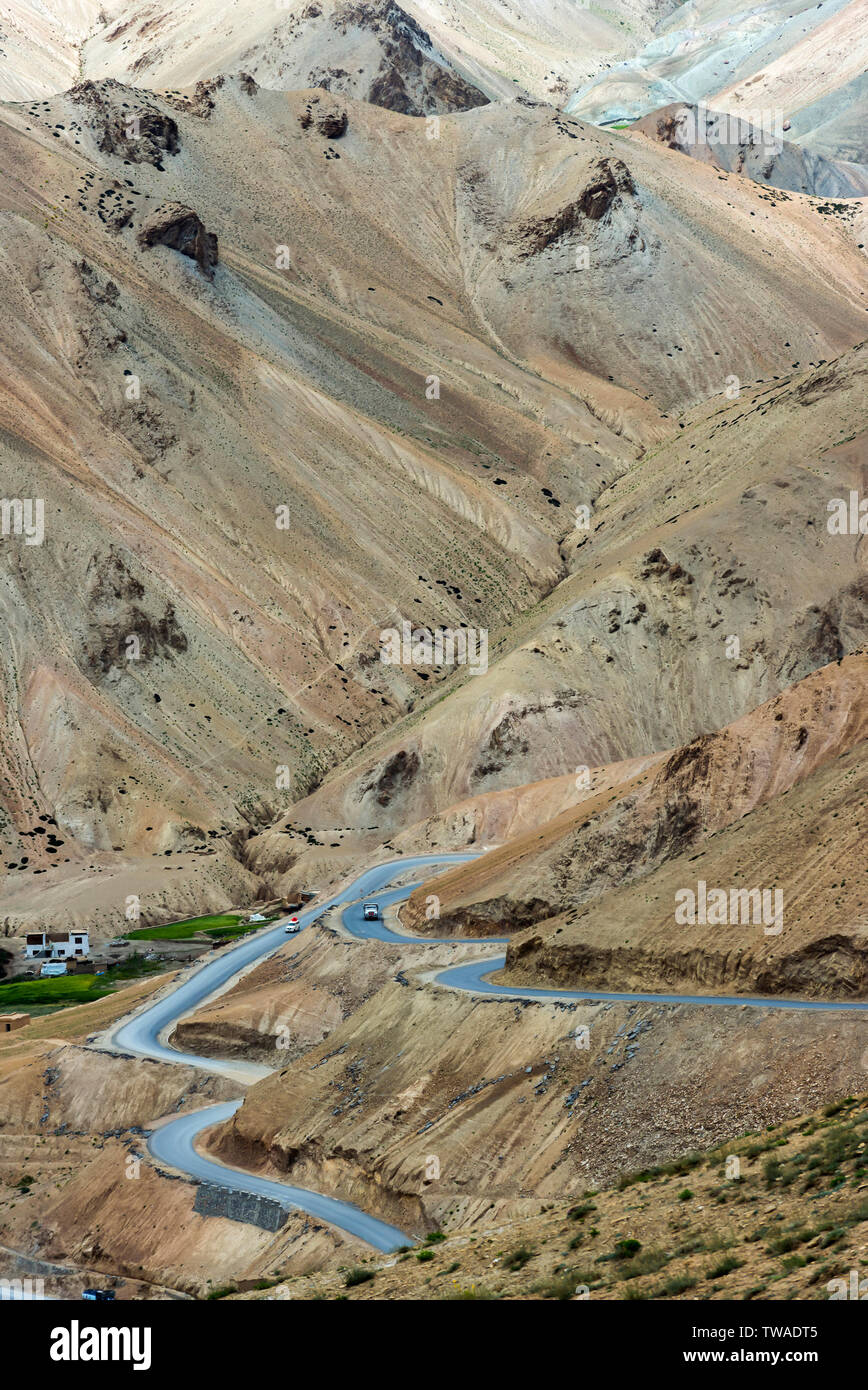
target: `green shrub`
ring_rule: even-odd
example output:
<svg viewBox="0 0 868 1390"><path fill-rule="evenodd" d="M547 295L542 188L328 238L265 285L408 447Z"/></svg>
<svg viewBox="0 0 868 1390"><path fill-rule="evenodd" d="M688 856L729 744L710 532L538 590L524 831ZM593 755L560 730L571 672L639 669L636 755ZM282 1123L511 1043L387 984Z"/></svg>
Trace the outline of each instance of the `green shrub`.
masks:
<svg viewBox="0 0 868 1390"><path fill-rule="evenodd" d="M719 1232L711 1235L705 1243L704 1248L709 1252L713 1252L731 1249L736 1243L734 1236L729 1233Z"/></svg>
<svg viewBox="0 0 868 1390"><path fill-rule="evenodd" d="M763 1177L767 1186L772 1186L776 1182L780 1175L781 1167L781 1160L778 1158L768 1158L763 1165Z"/></svg>
<svg viewBox="0 0 868 1390"><path fill-rule="evenodd" d="M769 1254L774 1255L786 1254L794 1250L812 1236L812 1232L808 1231L801 1231L796 1233L780 1236L768 1242L766 1248Z"/></svg>
<svg viewBox="0 0 868 1390"><path fill-rule="evenodd" d="M845 1230L841 1227L836 1227L822 1236L819 1242L819 1248L826 1249L842 1241L845 1235Z"/></svg>
<svg viewBox="0 0 868 1390"><path fill-rule="evenodd" d="M670 1278L659 1287L655 1294L655 1298L667 1298L676 1296L696 1285L697 1280L687 1275L675 1275Z"/></svg>
<svg viewBox="0 0 868 1390"><path fill-rule="evenodd" d="M825 1117L831 1117L839 1113L847 1107L851 1103L851 1099L844 1100L827 1105L822 1112Z"/></svg>
<svg viewBox="0 0 868 1390"><path fill-rule="evenodd" d="M375 1276L375 1271L361 1267L353 1267L344 1274L344 1286L348 1288L373 1280Z"/></svg>
<svg viewBox="0 0 868 1390"><path fill-rule="evenodd" d="M653 1249L642 1252L631 1259L620 1263L617 1269L617 1277L621 1280L630 1280L650 1273L654 1273L668 1263L670 1256L663 1251Z"/></svg>
<svg viewBox="0 0 868 1390"><path fill-rule="evenodd" d="M577 1289L582 1286L589 1288L596 1282L596 1276L590 1272L583 1272L579 1270L572 1270L542 1280L531 1286L531 1292L540 1294L541 1298L565 1301L575 1297Z"/></svg>
<svg viewBox="0 0 868 1390"><path fill-rule="evenodd" d="M517 1271L521 1269L535 1256L536 1252L529 1247L524 1245L517 1248L504 1257L502 1263L504 1268L513 1271Z"/></svg>
<svg viewBox="0 0 868 1390"><path fill-rule="evenodd" d="M806 1257L798 1253L787 1255L782 1261L782 1267L787 1273L797 1268L804 1268L809 1262Z"/></svg>
<svg viewBox="0 0 868 1390"><path fill-rule="evenodd" d="M565 1301L573 1298L579 1281L573 1276L562 1275L551 1278L533 1286L532 1291L540 1294L542 1298Z"/></svg>

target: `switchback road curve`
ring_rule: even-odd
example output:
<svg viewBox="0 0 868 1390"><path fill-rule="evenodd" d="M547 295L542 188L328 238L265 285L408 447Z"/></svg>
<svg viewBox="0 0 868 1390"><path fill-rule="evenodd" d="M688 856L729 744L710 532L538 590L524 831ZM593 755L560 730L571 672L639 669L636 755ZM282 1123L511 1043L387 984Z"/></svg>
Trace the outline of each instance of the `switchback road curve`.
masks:
<svg viewBox="0 0 868 1390"><path fill-rule="evenodd" d="M153 1131L147 1144L153 1157L199 1181L212 1182L231 1189L268 1197L288 1209L302 1210L361 1239L378 1250L389 1251L413 1243L415 1238L347 1203L316 1192L256 1176L212 1160L199 1153L194 1142L205 1129L229 1119L243 1102L237 1099L180 1116ZM255 933L182 981L166 997L118 1025L111 1034L110 1046L129 1055L188 1065L251 1082L268 1074L272 1069L252 1063L215 1060L170 1047L168 1040L176 1024L257 962L286 943L285 917L274 926ZM487 977L504 966L505 955L498 954L436 972L430 978L435 985L474 994L520 1000L685 1004L714 1007L761 1007L765 1009L868 1012L868 1001L832 1002L737 996L603 992L518 987L495 984ZM390 930L381 920L365 922L362 900L376 893L381 908L406 899L418 883L382 891L396 874L423 867L444 867L477 857L473 853L409 856L372 867L329 900L298 915L302 931L329 909L346 903L341 918L343 927L357 939L376 939L399 944L468 943L471 938L403 935ZM477 941L488 946L503 944L505 938L487 937Z"/></svg>

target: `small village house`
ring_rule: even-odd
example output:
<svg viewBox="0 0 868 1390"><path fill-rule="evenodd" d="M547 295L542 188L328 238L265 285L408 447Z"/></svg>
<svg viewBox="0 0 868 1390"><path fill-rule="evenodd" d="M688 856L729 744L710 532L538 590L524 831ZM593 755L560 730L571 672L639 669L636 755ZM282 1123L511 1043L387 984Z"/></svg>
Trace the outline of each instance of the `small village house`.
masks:
<svg viewBox="0 0 868 1390"><path fill-rule="evenodd" d="M0 1014L0 1034L9 1033L25 1026L30 1022L30 1015L26 1013L17 1013Z"/></svg>
<svg viewBox="0 0 868 1390"><path fill-rule="evenodd" d="M39 932L26 934L25 955L27 959L40 959L63 960L88 957L89 951L89 933L85 930L60 933Z"/></svg>

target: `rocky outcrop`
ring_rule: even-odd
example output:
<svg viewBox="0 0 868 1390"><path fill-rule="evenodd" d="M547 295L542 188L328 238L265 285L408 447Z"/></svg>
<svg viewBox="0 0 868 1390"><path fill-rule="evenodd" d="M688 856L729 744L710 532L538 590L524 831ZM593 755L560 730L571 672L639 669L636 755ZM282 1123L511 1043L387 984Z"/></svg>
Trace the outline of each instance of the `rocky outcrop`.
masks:
<svg viewBox="0 0 868 1390"><path fill-rule="evenodd" d="M330 140L340 139L345 133L348 127L348 115L345 108L337 106L321 106L319 97L315 96L308 102L299 116L299 123L304 130L314 128L321 135Z"/></svg>
<svg viewBox="0 0 868 1390"><path fill-rule="evenodd" d="M338 139L344 135L348 126L348 117L346 111L324 111L317 117L316 124L317 131L328 139Z"/></svg>
<svg viewBox="0 0 868 1390"><path fill-rule="evenodd" d="M511 237L520 247L519 255L524 258L539 254L585 224L600 222L616 209L626 204L638 204L638 197L632 176L626 165L620 159L605 157L598 160L590 171L590 178L578 197L551 216L534 219L519 226Z"/></svg>
<svg viewBox="0 0 868 1390"><path fill-rule="evenodd" d="M146 109L127 119L113 119L104 129L100 148L110 154L116 155L132 163L148 162L161 171L164 167L163 160L164 155L176 155L181 148L177 124L172 118L156 110Z"/></svg>
<svg viewBox="0 0 868 1390"><path fill-rule="evenodd" d="M197 213L183 204L169 203L157 209L145 222L138 239L142 247L151 248L157 245L164 245L196 261L201 272L211 281L214 277L214 270L218 262L218 244L216 234L208 232Z"/></svg>
<svg viewBox="0 0 868 1390"><path fill-rule="evenodd" d="M100 150L132 164L148 163L162 172L164 156L175 156L180 150L180 136L176 121L138 95L135 106L122 98L129 95L129 91L113 80L100 83L88 81L77 84L70 94L73 99L91 110Z"/></svg>
<svg viewBox="0 0 868 1390"><path fill-rule="evenodd" d="M336 14L335 21L371 30L380 36L383 59L367 93L367 100L376 105L411 116L469 110L489 103L489 98L476 87L450 68L435 48L429 34L405 11L391 0L383 4L352 4Z"/></svg>
<svg viewBox="0 0 868 1390"><path fill-rule="evenodd" d="M167 602L162 616L155 618L136 605L131 606L109 620L92 626L86 651L86 667L103 676L123 665L126 645L133 637L137 644L138 659L147 662L157 658L172 659L175 654L187 650L187 638L180 628L173 606Z"/></svg>
<svg viewBox="0 0 868 1390"><path fill-rule="evenodd" d="M374 778L362 791L363 795L373 791L376 795L376 800L379 805L384 807L389 805L394 796L409 788L420 770L420 759L415 751L400 750L390 757L377 772Z"/></svg>
<svg viewBox="0 0 868 1390"><path fill-rule="evenodd" d="M446 918L431 919L427 924L430 929L440 935L451 932L457 935L471 937L499 936L521 931L538 922L551 918L558 909L551 902L539 897L530 897L525 900L517 900L505 895L451 911ZM421 933L427 923L424 918L414 921L413 930Z"/></svg>
<svg viewBox="0 0 868 1390"><path fill-rule="evenodd" d="M644 117L632 127L655 141L690 157L778 189L834 198L864 197L868 189L868 170L865 166L830 159L783 138L783 128L764 128L732 115L685 103L664 107Z"/></svg>
<svg viewBox="0 0 868 1390"><path fill-rule="evenodd" d="M577 205L581 214L591 221L599 221L609 210L617 197L626 195L635 196L636 191L630 171L620 159L604 158L598 161L592 178L581 194Z"/></svg>
<svg viewBox="0 0 868 1390"><path fill-rule="evenodd" d="M147 599L143 583L129 570L125 555L114 545L106 555L95 555L89 564L86 578L88 601L89 623L84 646L83 667L96 681L110 673L116 673L130 661L146 663L159 659L170 660L187 650L188 643L171 602L165 601L160 615L146 611Z"/></svg>

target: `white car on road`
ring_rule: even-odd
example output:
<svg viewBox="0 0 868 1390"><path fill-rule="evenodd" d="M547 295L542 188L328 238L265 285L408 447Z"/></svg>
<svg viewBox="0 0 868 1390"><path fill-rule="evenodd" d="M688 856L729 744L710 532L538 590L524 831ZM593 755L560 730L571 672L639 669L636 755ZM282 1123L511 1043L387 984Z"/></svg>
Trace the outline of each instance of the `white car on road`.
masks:
<svg viewBox="0 0 868 1390"><path fill-rule="evenodd" d="M300 923L298 917L292 917L289 921L285 928L285 934L292 934L297 933L300 929Z"/></svg>

